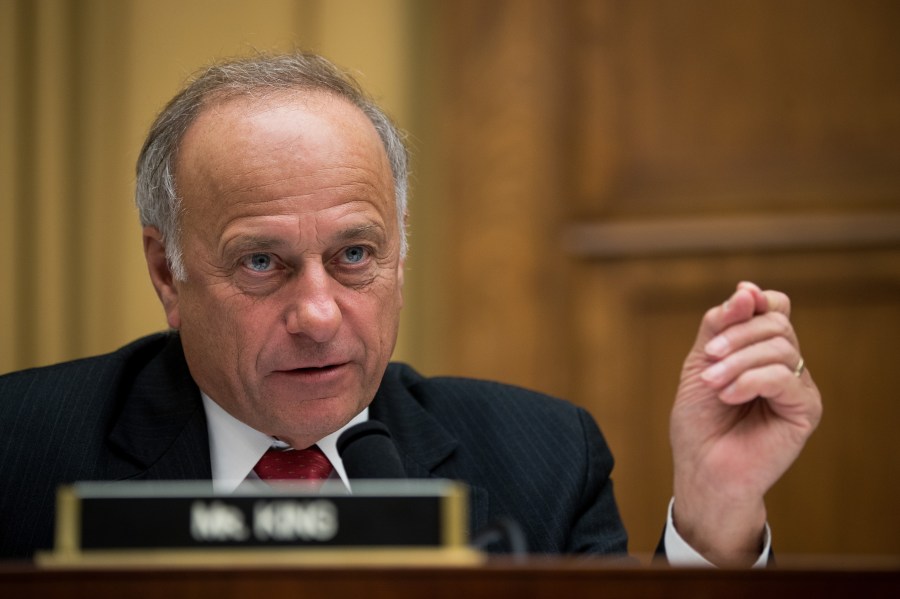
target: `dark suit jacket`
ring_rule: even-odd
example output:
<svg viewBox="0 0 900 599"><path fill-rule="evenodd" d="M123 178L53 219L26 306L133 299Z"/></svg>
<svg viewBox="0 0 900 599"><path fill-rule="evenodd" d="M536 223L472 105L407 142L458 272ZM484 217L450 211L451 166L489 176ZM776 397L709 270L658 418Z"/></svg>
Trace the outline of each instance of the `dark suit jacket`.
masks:
<svg viewBox="0 0 900 599"><path fill-rule="evenodd" d="M198 389L187 368L178 334L164 333L139 340L111 354L0 376L0 557L24 557L52 545L56 488L61 484L89 480L211 479L211 471L206 420ZM499 518L509 517L521 524L531 553L577 552L625 554L627 538L615 505L609 476L614 462L599 429L585 411L565 402L506 385L455 378L424 378L406 365L391 364L371 405L370 416L389 427L410 478L446 478L462 480L470 486L472 532Z"/></svg>

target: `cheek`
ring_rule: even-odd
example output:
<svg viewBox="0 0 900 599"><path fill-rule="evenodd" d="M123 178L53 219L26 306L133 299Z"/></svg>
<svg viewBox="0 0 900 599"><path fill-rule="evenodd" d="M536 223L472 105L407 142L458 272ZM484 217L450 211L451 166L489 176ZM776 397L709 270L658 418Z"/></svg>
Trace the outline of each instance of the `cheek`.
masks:
<svg viewBox="0 0 900 599"><path fill-rule="evenodd" d="M383 289L374 297L368 297L366 302L359 304L353 308L355 310L354 321L357 331L366 331L369 343L373 348L377 347L381 352L389 355L393 350L399 326L399 316L403 301L400 286L392 285Z"/></svg>
<svg viewBox="0 0 900 599"><path fill-rule="evenodd" d="M183 317L182 338L193 347L197 355L202 355L206 378L204 382L210 390L219 387L223 396L244 396L259 384L257 369L261 355L265 354L265 343L271 337L261 315L252 309L212 303L207 305L195 305L189 318L186 312Z"/></svg>
<svg viewBox="0 0 900 599"><path fill-rule="evenodd" d="M337 298L337 304L340 311L342 326L342 337L352 337L356 342L360 342L371 350L373 344L380 336L380 330L383 326L384 317L382 313L380 303L370 294L352 291Z"/></svg>
<svg viewBox="0 0 900 599"><path fill-rule="evenodd" d="M204 288L185 296L180 303L179 310L182 334L190 335L205 343L207 353L214 353L218 351L225 353L240 351L249 344L250 339L243 339L257 330L252 323L256 317L254 311L248 306L240 305L246 302L235 301L235 296L220 296L210 292L210 288Z"/></svg>

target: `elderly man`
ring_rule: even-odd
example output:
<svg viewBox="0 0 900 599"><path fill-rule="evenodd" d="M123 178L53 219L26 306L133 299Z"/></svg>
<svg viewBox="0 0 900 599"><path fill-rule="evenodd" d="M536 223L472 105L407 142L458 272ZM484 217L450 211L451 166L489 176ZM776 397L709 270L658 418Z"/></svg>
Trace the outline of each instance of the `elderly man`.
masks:
<svg viewBox="0 0 900 599"><path fill-rule="evenodd" d="M154 124L139 159L137 193L148 270L172 331L137 341L109 355L0 377L4 459L0 465L0 555L26 556L51 544L54 491L59 484L82 480L207 479L224 493L269 471L259 466L274 449L280 459L301 454L321 464L320 473L347 480L334 439L352 424L369 419L382 421L391 430L409 478L457 478L470 484L472 531L503 515L521 523L531 551L613 554L628 550L609 481L612 459L597 426L583 410L561 401L503 385L459 379L429 379L389 361L397 336L406 254L406 153L400 133L356 85L321 57L301 54L234 61L207 69L172 100ZM669 559L746 565L766 559L768 548L764 494L795 459L820 417L820 397L800 356L786 296L743 282L728 300L707 313L685 364L670 423L675 466L674 494L663 544Z"/></svg>

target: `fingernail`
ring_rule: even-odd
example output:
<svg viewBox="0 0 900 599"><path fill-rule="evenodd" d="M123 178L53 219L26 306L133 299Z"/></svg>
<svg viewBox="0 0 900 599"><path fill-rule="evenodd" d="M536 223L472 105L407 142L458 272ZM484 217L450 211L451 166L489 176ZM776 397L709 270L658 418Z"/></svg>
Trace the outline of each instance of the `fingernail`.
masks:
<svg viewBox="0 0 900 599"><path fill-rule="evenodd" d="M729 341L723 336L720 335L715 337L707 343L704 349L707 354L712 356L719 357L725 356L729 349Z"/></svg>

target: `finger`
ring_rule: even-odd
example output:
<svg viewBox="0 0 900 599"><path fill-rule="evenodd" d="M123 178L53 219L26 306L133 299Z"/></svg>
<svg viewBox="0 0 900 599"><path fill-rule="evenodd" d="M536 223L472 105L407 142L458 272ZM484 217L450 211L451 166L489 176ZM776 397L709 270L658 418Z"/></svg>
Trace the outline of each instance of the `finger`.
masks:
<svg viewBox="0 0 900 599"><path fill-rule="evenodd" d="M769 311L768 297L759 286L754 283L747 281L743 281L737 284L737 289L741 289L749 291L754 298L755 304L755 308L754 312L757 314L762 314Z"/></svg>
<svg viewBox="0 0 900 599"><path fill-rule="evenodd" d="M768 307L770 311L778 312L788 317L791 315L791 302L789 296L781 292L773 290L767 290L763 292L767 300Z"/></svg>
<svg viewBox="0 0 900 599"><path fill-rule="evenodd" d="M731 384L745 372L749 370L780 364L792 372L800 361L800 356L795 346L787 339L783 337L772 337L760 343L754 343L743 348L714 363L701 373L701 379L714 389L721 389Z"/></svg>
<svg viewBox="0 0 900 599"><path fill-rule="evenodd" d="M757 315L750 320L732 325L711 339L704 347L705 353L710 357L720 359L746 347L772 338L783 337L799 352L799 342L790 320L781 312L772 311L762 315Z"/></svg>
<svg viewBox="0 0 900 599"><path fill-rule="evenodd" d="M708 310L702 320L697 340L699 347L703 347L706 343L729 327L740 322L749 321L753 316L757 305L752 290L746 289L738 289L723 303Z"/></svg>
<svg viewBox="0 0 900 599"><path fill-rule="evenodd" d="M801 390L804 386L803 381L795 375L792 368L780 363L776 363L757 368L746 370L718 394L721 401L728 404L737 405L749 402L760 396L769 400L773 408L782 407L794 402L787 402L782 400L792 396L787 392Z"/></svg>

